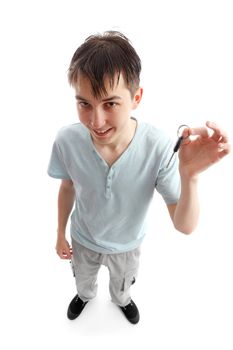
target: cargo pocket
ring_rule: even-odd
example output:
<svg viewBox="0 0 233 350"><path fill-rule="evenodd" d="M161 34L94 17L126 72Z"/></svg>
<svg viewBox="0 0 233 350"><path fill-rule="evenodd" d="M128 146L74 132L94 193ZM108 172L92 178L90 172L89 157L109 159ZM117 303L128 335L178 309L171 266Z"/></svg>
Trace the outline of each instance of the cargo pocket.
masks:
<svg viewBox="0 0 233 350"><path fill-rule="evenodd" d="M121 291L127 291L131 286L132 285L136 282L137 273L137 269L132 269L134 270L131 270L125 274L124 280L123 282Z"/></svg>

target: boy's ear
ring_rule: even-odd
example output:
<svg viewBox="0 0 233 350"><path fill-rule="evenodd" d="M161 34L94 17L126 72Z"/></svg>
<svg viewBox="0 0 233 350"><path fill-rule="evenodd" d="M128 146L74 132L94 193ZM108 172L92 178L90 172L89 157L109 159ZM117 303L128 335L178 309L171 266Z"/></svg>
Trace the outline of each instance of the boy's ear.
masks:
<svg viewBox="0 0 233 350"><path fill-rule="evenodd" d="M143 90L140 86L135 93L134 95L133 102L133 108L131 109L136 109L138 106L142 98L143 92Z"/></svg>

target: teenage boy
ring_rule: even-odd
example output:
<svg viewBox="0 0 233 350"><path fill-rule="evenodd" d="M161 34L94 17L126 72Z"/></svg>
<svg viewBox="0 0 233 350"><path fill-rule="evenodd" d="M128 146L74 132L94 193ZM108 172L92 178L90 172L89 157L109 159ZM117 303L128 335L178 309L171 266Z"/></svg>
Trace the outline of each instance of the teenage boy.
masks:
<svg viewBox="0 0 233 350"><path fill-rule="evenodd" d="M136 281L140 252L140 246L145 235L144 220L155 189L162 195L176 229L187 234L191 233L197 225L199 210L197 188L198 174L225 156L230 150L226 134L215 123L207 122L205 127L191 129L186 128L183 133L184 139L179 152L179 162L175 156L169 166L166 166L172 153L173 144L163 132L148 124L139 122L131 116L132 110L137 108L141 100L143 91L140 85L141 62L139 57L129 41L122 33L112 31L89 37L75 52L71 61L68 75L70 84L74 87L78 114L80 122L63 128L59 132L54 144L48 171L49 175L62 180L58 198L58 225L56 251L61 259L72 259L76 280L77 294L70 303L67 314L68 318L72 320L79 316L88 301L95 297L97 290L96 280L99 268L102 264L108 267L110 275L109 289L113 303L117 304L130 322L136 324L139 320L139 310L130 295L130 286ZM67 223L75 202L75 206L71 218L71 247L65 236ZM189 135L197 135L195 140L190 140ZM208 128L212 129L212 136L208 133Z"/></svg>

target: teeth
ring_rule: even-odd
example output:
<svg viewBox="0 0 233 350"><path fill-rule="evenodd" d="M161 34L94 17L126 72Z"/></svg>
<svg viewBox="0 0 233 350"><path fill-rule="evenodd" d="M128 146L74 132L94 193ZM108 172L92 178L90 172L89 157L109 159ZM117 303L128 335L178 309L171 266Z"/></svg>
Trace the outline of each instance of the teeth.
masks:
<svg viewBox="0 0 233 350"><path fill-rule="evenodd" d="M98 134L103 134L107 132L107 131L111 129L108 129L104 131L94 131Z"/></svg>

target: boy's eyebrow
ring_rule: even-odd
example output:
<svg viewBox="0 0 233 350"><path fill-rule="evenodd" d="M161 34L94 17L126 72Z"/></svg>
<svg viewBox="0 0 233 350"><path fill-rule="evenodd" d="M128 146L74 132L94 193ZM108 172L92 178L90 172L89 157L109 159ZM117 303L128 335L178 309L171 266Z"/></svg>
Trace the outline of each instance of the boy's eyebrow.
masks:
<svg viewBox="0 0 233 350"><path fill-rule="evenodd" d="M115 99L120 100L121 98L122 97L115 95L108 97L101 100L103 102L107 102L111 100L117 100ZM88 102L88 100L81 96L80 95L76 95L75 98L78 100L80 100Z"/></svg>
<svg viewBox="0 0 233 350"><path fill-rule="evenodd" d="M111 100L115 100L115 99L119 100L122 98L120 96L114 95L112 96L111 96L102 100L104 102L110 101Z"/></svg>
<svg viewBox="0 0 233 350"><path fill-rule="evenodd" d="M88 101L86 99L79 95L75 95L75 98L78 100Z"/></svg>

